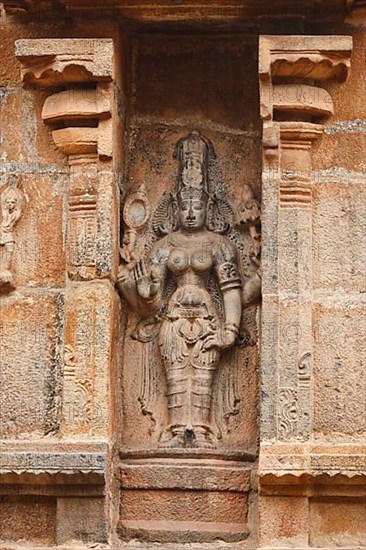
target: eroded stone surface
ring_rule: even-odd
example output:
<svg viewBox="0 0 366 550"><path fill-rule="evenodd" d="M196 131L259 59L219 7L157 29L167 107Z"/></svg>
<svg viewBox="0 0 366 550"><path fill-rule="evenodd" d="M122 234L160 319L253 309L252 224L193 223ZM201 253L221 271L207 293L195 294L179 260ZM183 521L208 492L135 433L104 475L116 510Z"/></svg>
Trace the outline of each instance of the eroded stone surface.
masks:
<svg viewBox="0 0 366 550"><path fill-rule="evenodd" d="M253 20L264 9L262 3L248 3L245 12L236 5L124 4L122 32L117 18L103 18L104 3L96 18L88 1L88 17L73 15L81 2L67 2L70 12L57 11L2 18L4 51L0 68L3 139L1 146L1 192L11 176L20 177L25 208L12 229L16 246L11 258L15 289L0 295L0 357L2 394L1 511L1 546L101 545L123 546L121 539L141 538L124 546L139 548L205 548L204 540L212 540L212 548L359 547L364 539L365 451L363 344L364 245L365 131L365 33L362 27L362 2L347 2L357 26L319 24L327 14L337 17L346 10L343 0L312 6L302 1L281 4L294 15L306 15L308 22L286 18ZM227 396L226 418L214 449L176 446L168 450L160 445L159 434L170 422L165 394L169 388L162 362L158 374L151 377L153 358L160 357L158 349L131 338L141 317L130 311L114 290L121 246L125 262L133 264L135 251L151 250L152 242L138 243L138 231L145 231L163 192L172 192L179 164L171 157L176 143L195 129L213 144L216 154L209 176L225 183L225 197L235 205L241 238L234 245L246 259L241 265L242 295L241 330L233 347L220 354L212 400ZM257 72L257 28L271 35L272 47L264 51L267 70ZM14 54L14 39L27 39L17 45L27 83L23 88ZM121 187L125 240L118 240L119 183ZM5 2L29 11L39 9L40 1ZM265 118L262 136L259 122L258 77L262 85L261 103ZM167 34L139 32L142 20ZM182 168L178 174L194 183L200 173ZM227 36L212 33L240 24L240 33ZM261 392L259 397L259 332L261 348ZM263 307L260 320L258 303L263 280ZM211 35L187 32L207 27ZM187 428L188 408L179 417ZM355 50L350 61L352 31ZM261 240L265 251L263 259L259 256ZM244 18L252 23L244 33ZM114 37L114 42L91 37ZM162 214L158 226L169 220ZM259 440L259 475L256 461ZM263 143L263 172L260 158Z"/></svg>
<svg viewBox="0 0 366 550"><path fill-rule="evenodd" d="M60 427L60 413L62 389L62 370L61 357L63 310L63 294L58 292L29 292L2 296L0 309L1 313L1 351L0 355L1 369L2 402L1 411L1 433L3 438L31 438L35 436L44 436L50 433L57 433Z"/></svg>

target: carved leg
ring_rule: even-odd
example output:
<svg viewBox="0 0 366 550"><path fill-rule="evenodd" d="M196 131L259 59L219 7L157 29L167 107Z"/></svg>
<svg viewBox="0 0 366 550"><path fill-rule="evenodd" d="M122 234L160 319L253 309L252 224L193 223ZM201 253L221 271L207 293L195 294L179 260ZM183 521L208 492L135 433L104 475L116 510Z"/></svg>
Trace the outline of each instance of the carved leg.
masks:
<svg viewBox="0 0 366 550"><path fill-rule="evenodd" d="M10 270L11 263L11 259L14 251L14 243L10 242L3 245L1 261L0 274L0 284L11 285L13 280L12 274Z"/></svg>
<svg viewBox="0 0 366 550"><path fill-rule="evenodd" d="M210 421L212 400L212 391L215 368L219 358L219 354L214 351L202 354L201 359L201 365L194 364L192 371L192 423L195 436L194 447L203 448L216 448L216 443L214 435L210 425Z"/></svg>
<svg viewBox="0 0 366 550"><path fill-rule="evenodd" d="M187 425L191 426L188 387L189 383L188 368L187 364L180 368L176 368L170 364L166 366L166 370L168 390L167 394L168 406L168 426L166 432L169 440L163 440L159 447L170 448L181 448L185 446L185 433Z"/></svg>

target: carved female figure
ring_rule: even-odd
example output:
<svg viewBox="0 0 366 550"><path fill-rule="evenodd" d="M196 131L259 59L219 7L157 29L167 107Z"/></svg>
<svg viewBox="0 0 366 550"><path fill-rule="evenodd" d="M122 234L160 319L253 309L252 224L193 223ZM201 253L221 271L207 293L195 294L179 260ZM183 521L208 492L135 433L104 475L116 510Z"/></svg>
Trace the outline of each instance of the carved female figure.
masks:
<svg viewBox="0 0 366 550"><path fill-rule="evenodd" d="M145 316L163 312L159 335L159 347L166 374L169 424L160 446L169 447L189 447L210 448L215 446L215 439L211 424L211 411L214 375L219 362L221 351L232 346L237 338L241 316L241 284L235 247L228 238L211 230L206 227L209 195L203 184L204 178L197 178L197 167L190 173L194 173L194 185L190 185L189 177L184 178L173 200L172 206L178 221L176 229L159 240L153 245L146 259L141 259L131 268L123 268L120 273L119 286L126 299ZM210 277L214 278L220 291L222 312L221 314L208 288ZM168 280L173 280L175 288L170 297L165 293Z"/></svg>

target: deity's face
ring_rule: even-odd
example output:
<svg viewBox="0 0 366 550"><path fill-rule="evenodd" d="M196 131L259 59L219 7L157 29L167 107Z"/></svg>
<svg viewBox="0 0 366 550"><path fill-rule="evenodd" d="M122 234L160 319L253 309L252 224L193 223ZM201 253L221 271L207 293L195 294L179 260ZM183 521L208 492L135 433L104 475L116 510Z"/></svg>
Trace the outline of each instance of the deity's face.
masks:
<svg viewBox="0 0 366 550"><path fill-rule="evenodd" d="M190 231L195 230L202 228L205 224L206 218L206 202L201 199L195 198L180 198L178 205L178 215L180 224L182 228Z"/></svg>
<svg viewBox="0 0 366 550"><path fill-rule="evenodd" d="M16 207L17 203L17 202L16 198L10 197L5 200L6 207L7 209L10 213L14 211Z"/></svg>

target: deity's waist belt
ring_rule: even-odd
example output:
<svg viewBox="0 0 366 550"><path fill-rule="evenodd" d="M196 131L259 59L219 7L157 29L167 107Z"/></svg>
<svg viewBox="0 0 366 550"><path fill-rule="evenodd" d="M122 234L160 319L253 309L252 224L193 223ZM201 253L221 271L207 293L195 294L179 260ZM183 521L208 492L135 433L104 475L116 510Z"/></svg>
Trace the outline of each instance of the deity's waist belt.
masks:
<svg viewBox="0 0 366 550"><path fill-rule="evenodd" d="M171 310L168 314L168 318L173 320L181 318L188 319L212 319L213 316L209 313L206 306L202 305L176 304Z"/></svg>

